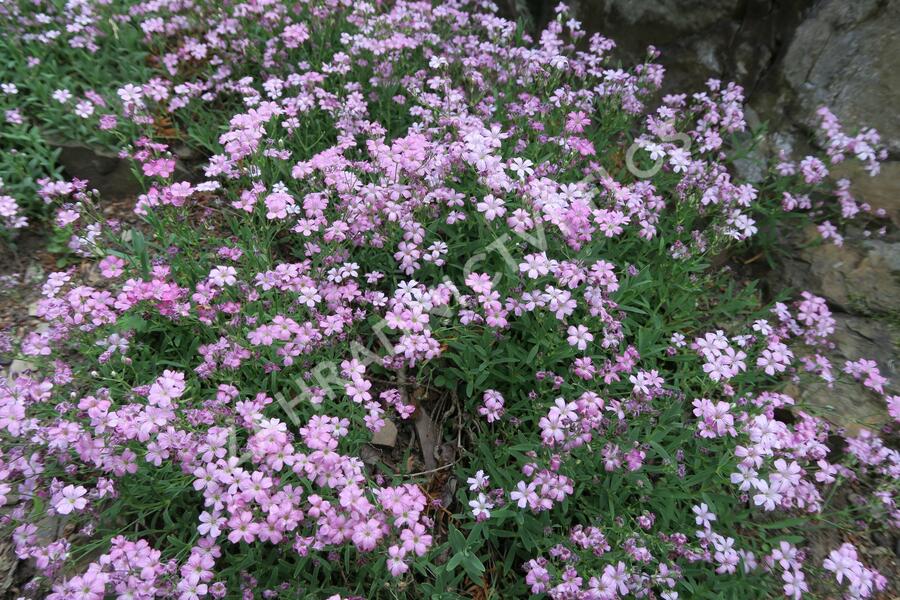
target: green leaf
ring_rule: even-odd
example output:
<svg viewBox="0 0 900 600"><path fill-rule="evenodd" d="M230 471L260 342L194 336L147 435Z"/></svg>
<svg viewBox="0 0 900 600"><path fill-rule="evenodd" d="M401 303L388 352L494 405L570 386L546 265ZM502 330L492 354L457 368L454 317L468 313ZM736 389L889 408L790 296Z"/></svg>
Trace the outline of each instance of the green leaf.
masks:
<svg viewBox="0 0 900 600"><path fill-rule="evenodd" d="M473 554L468 554L463 561L462 565L468 576L471 581L476 584L481 581L481 577L485 570L485 566L478 557Z"/></svg>
<svg viewBox="0 0 900 600"><path fill-rule="evenodd" d="M450 546L454 552L459 552L465 549L466 545L466 539L460 531L455 527L451 525L449 531L449 538Z"/></svg>

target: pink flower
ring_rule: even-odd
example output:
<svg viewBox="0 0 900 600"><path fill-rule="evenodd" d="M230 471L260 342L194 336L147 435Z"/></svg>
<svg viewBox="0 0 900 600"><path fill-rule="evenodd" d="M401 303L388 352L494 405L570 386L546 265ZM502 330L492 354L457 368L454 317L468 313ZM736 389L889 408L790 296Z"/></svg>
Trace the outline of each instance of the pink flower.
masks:
<svg viewBox="0 0 900 600"><path fill-rule="evenodd" d="M375 519L370 519L355 528L352 537L353 543L362 551L372 551L383 536L381 525L379 521Z"/></svg>
<svg viewBox="0 0 900 600"><path fill-rule="evenodd" d="M586 350L589 343L594 340L594 336L589 331L585 325L580 325L576 326L569 326L567 330L568 335L567 340L571 346L575 346L582 351Z"/></svg>
<svg viewBox="0 0 900 600"><path fill-rule="evenodd" d="M307 26L301 23L287 25L281 34L285 47L293 49L297 47L309 38L309 32Z"/></svg>
<svg viewBox="0 0 900 600"><path fill-rule="evenodd" d="M538 498L536 491L536 485L533 481L527 484L523 481L519 481L515 490L509 494L511 499L520 509L530 505L536 505Z"/></svg>
<svg viewBox="0 0 900 600"><path fill-rule="evenodd" d="M781 575L784 582L783 590L786 596L795 600L800 600L808 589L805 579L804 573L800 569L793 571L786 571Z"/></svg>
<svg viewBox="0 0 900 600"><path fill-rule="evenodd" d="M706 528L711 527L711 522L717 520L716 516L705 503L701 503L692 507L692 510L696 516L695 521L697 525Z"/></svg>
<svg viewBox="0 0 900 600"><path fill-rule="evenodd" d="M75 109L75 114L80 117L86 119L90 117L94 112L94 105L90 101L86 100L82 100L77 103Z"/></svg>
<svg viewBox="0 0 900 600"><path fill-rule="evenodd" d="M483 395L483 405L477 409L480 414L485 417L488 422L492 423L500 419L504 412L504 399L500 392L493 390L486 390Z"/></svg>
<svg viewBox="0 0 900 600"><path fill-rule="evenodd" d="M259 527L257 523L253 522L253 516L251 512L243 510L235 514L228 520L227 524L231 531L228 535L228 540L233 543L237 543L243 541L247 543L251 543L255 540Z"/></svg>
<svg viewBox="0 0 900 600"><path fill-rule="evenodd" d="M264 203L267 209L266 217L271 220L278 219L283 219L287 218L289 211L293 209L294 205L294 199L288 194L284 192L274 192L265 197Z"/></svg>
<svg viewBox="0 0 900 600"><path fill-rule="evenodd" d="M143 163L142 168L143 174L149 177L157 177L165 179L171 176L174 172L176 164L176 160L169 158L159 158Z"/></svg>
<svg viewBox="0 0 900 600"><path fill-rule="evenodd" d="M99 267L103 276L109 278L115 278L122 274L125 261L117 256L109 255L99 262Z"/></svg>
<svg viewBox="0 0 900 600"><path fill-rule="evenodd" d="M489 194L483 198L483 200L477 203L476 207L479 212L484 214L487 221L492 221L496 218L502 216L506 213L504 203L501 199Z"/></svg>
<svg viewBox="0 0 900 600"><path fill-rule="evenodd" d="M834 573L837 582L841 583L845 577L852 581L857 580L862 569L862 564L858 561L856 549L852 544L846 543L834 550L833 549L823 563L823 568Z"/></svg>
<svg viewBox="0 0 900 600"><path fill-rule="evenodd" d="M388 552L387 567L392 576L396 577L409 571L409 567L403 560L406 553L401 547L395 545L388 548Z"/></svg>
<svg viewBox="0 0 900 600"><path fill-rule="evenodd" d="M478 470L474 476L467 479L467 482L471 491L478 491L484 489L488 485L489 481L489 477L485 474L483 470Z"/></svg>
<svg viewBox="0 0 900 600"><path fill-rule="evenodd" d="M87 491L83 486L77 486L69 485L64 487L55 500L54 507L57 513L66 515L74 511L81 511L87 506L87 499L83 497L86 495Z"/></svg>
<svg viewBox="0 0 900 600"><path fill-rule="evenodd" d="M432 542L432 536L426 533L425 527L419 523L415 523L412 528L404 529L401 533L400 537L403 542L402 548L406 553L411 552L419 556L424 556Z"/></svg>
<svg viewBox="0 0 900 600"><path fill-rule="evenodd" d="M151 404L166 408L171 407L172 401L180 397L184 392L186 387L184 374L179 372L173 371L166 369L163 373L151 386L149 391L148 398Z"/></svg>

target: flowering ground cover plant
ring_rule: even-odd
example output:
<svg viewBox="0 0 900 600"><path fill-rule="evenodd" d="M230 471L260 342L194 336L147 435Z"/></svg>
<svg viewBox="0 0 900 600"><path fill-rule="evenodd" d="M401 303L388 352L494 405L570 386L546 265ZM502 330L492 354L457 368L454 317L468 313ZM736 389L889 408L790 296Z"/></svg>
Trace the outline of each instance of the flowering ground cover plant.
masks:
<svg viewBox="0 0 900 600"><path fill-rule="evenodd" d="M118 101L116 90L131 81L144 81L150 77L150 71L144 63L147 50L140 42L140 32L130 25L119 28L118 23L128 24L128 17L120 3L86 2L59 3L41 1L37 2L9 2L0 7L0 28L3 32L0 47L2 81L0 85L0 141L4 150L0 158L0 171L6 181L0 187L0 235L27 226L28 220L48 216L46 197L38 192L42 185L62 177L56 160L59 142L81 142L108 149L114 148L127 136L133 136L137 130L117 120L113 104Z"/></svg>
<svg viewBox="0 0 900 600"><path fill-rule="evenodd" d="M133 207L144 225L134 228L99 218L101 201L88 182L49 177L36 186L74 253L96 259L103 281L89 285L67 270L49 274L36 309L43 325L4 346L28 367L0 380L2 525L36 573L21 589L23 597L92 598L629 598L877 597L897 589L856 547L861 534L900 527L897 499L900 453L876 431L842 432L784 391L784 383L855 378L861 394L880 394L897 420L900 404L871 360L832 365L824 356L835 323L823 299L804 292L768 303L752 282L712 266L714 258L752 245L759 231L787 219L812 220L831 244L849 221L879 233L878 213L853 197L851 182L829 180L829 164L856 159L874 176L885 153L874 130L850 134L825 107L820 111L822 156L780 157L762 182L741 182L729 164L738 146L756 140L744 121L740 86L712 80L704 91L658 97L664 72L651 49L643 65L619 68L611 39L585 35L564 5L536 40L484 3L255 2L218 4L164 1L33 3L3 9L18 61L4 71L5 102L30 99L7 123L72 119L120 147L146 188ZM86 61L119 48L145 61L101 80L85 67L58 91L28 86L24 64L48 81L68 56ZM176 177L176 145L188 145L208 156L194 179ZM828 531L834 543L820 557L808 542L815 531ZM21 199L6 195L0 208L15 227Z"/></svg>

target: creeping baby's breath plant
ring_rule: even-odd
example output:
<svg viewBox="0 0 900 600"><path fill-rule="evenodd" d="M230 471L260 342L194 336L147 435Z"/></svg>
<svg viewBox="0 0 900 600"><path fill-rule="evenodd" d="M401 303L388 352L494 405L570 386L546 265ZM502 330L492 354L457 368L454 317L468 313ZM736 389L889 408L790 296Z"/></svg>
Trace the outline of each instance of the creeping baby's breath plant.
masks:
<svg viewBox="0 0 900 600"><path fill-rule="evenodd" d="M160 2L23 3L3 17L17 35L3 43L17 48L3 102L29 101L12 120L65 129L83 141L118 143L146 188L134 204L140 227L105 220L90 182L63 180L50 167L35 191L70 235L70 251L96 261L103 280L89 285L73 270L49 274L36 309L42 324L9 347L28 367L0 381L0 497L17 555L37 568L21 595L54 598L587 598L874 597L894 584L858 548L861 533L900 527L896 498L900 454L874 431L847 434L785 391L785 385L855 378L861 394L880 394L897 420L900 404L872 360L833 365L824 356L836 324L824 300L805 292L771 302L749 281L713 264L753 244L759 227L799 213L835 244L847 220L878 229L878 214L852 196L852 184L828 180L830 164L857 159L874 175L885 154L873 130L850 135L827 109L820 110L823 156L779 157L759 184L736 178L732 141L746 132L741 87L714 80L693 93L658 97L663 74L654 51L630 70L614 66L612 40L585 34L561 4L557 19L535 38L482 2ZM207 158L194 179L177 176L178 152L185 147ZM826 531L833 541L820 558L809 541ZM66 67L70 83L51 92L53 74ZM115 64L118 48L141 64Z"/></svg>

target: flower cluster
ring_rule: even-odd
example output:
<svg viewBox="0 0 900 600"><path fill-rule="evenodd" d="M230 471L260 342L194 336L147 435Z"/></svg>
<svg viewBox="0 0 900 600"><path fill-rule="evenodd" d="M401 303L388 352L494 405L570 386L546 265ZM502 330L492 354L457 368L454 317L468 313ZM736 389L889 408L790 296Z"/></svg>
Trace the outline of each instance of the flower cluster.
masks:
<svg viewBox="0 0 900 600"><path fill-rule="evenodd" d="M102 54L119 42L145 54L149 72L101 88L86 81L54 85L51 98L98 132L119 136L146 189L135 201L136 228L101 219L89 182L40 179L39 198L53 206L73 253L97 262L101 281L83 282L73 269L49 274L34 312L42 322L14 348L29 367L0 380L0 494L19 557L37 565L28 593L56 598L317 596L424 597L485 582L505 597L546 594L550 598L698 597L751 579L768 591L800 599L811 589L810 569L831 570L848 598L870 597L888 582L847 543L820 566L803 561L803 550L768 533L773 514L791 515L782 529L792 531L833 509L832 498L847 487L876 501L849 506L859 522L897 527L900 456L890 441L864 429L836 444L840 432L785 391L783 383L861 381L860 392L881 397L896 420L899 401L876 363L861 358L836 369L824 355L836 324L824 300L806 292L795 302L765 306L750 288L726 288L708 258L754 239L758 219L781 210L806 212L834 242L841 238L831 219L867 221L869 208L852 200L847 182L832 185L822 158L778 159L771 186L741 182L729 164L729 141L746 129L741 87L711 79L703 91L654 99L664 76L653 49L645 62L626 71L611 62L612 40L586 34L564 5L536 40L481 2L239 2L222 6L163 0L149 3L41 2L5 13L27 50L43 57ZM851 137L823 110L828 160L859 159L873 174L884 155L874 131ZM179 164L187 143L207 157L189 180ZM0 215L16 220L15 200L3 195ZM44 517L66 522L57 534L39 527Z"/></svg>

